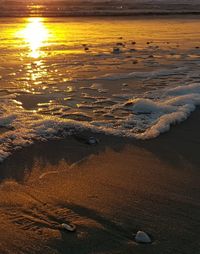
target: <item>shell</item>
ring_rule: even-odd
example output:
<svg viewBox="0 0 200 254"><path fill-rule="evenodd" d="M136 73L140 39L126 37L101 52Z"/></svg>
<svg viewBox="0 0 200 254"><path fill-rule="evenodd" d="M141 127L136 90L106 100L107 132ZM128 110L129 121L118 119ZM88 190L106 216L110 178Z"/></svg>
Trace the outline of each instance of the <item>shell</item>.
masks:
<svg viewBox="0 0 200 254"><path fill-rule="evenodd" d="M151 243L152 241L150 237L146 232L142 231L138 231L135 236L135 241L139 243Z"/></svg>
<svg viewBox="0 0 200 254"><path fill-rule="evenodd" d="M76 230L76 226L73 224L62 223L61 226L62 228L68 231L73 232Z"/></svg>

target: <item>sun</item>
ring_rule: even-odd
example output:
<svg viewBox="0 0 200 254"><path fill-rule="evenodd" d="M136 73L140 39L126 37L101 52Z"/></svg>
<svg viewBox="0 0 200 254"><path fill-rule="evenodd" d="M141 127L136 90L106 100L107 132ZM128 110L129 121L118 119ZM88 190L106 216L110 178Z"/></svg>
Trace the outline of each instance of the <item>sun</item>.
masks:
<svg viewBox="0 0 200 254"><path fill-rule="evenodd" d="M29 55L34 58L38 58L40 57L42 53L41 51L41 47L44 46L45 41L47 41L49 34L47 29L44 25L43 20L42 18L29 18L28 21L28 23L26 27L22 32L22 36L27 44L29 45L30 53Z"/></svg>

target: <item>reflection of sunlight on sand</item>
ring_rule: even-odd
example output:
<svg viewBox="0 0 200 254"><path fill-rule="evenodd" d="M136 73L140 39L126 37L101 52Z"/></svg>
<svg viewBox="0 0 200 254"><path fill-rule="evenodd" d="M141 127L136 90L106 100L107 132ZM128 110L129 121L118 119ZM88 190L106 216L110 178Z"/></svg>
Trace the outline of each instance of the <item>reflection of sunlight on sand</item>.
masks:
<svg viewBox="0 0 200 254"><path fill-rule="evenodd" d="M22 31L22 35L25 40L29 45L30 51L31 51L30 54L31 57L36 58L40 57L42 52L40 50L44 43L48 38L49 35L48 32L43 23L43 19L41 18L29 18L28 21L29 22L25 29Z"/></svg>

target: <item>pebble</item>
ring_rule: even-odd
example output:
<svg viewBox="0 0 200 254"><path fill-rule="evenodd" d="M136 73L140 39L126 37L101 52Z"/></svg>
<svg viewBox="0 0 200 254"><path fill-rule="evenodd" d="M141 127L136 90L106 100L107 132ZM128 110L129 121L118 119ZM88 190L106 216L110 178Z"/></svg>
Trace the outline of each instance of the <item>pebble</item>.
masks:
<svg viewBox="0 0 200 254"><path fill-rule="evenodd" d="M125 46L125 44L121 43L123 42L119 42L115 44L118 46L126 47Z"/></svg>
<svg viewBox="0 0 200 254"><path fill-rule="evenodd" d="M98 144L99 142L96 138L92 137L90 137L87 142L87 143L91 145Z"/></svg>
<svg viewBox="0 0 200 254"><path fill-rule="evenodd" d="M113 53L118 54L121 52L119 48L113 48Z"/></svg>
<svg viewBox="0 0 200 254"><path fill-rule="evenodd" d="M145 243L143 244L147 243L145 244L150 243L152 242L152 241L150 237L146 232L142 231L138 231L135 236L135 241L138 243Z"/></svg>
<svg viewBox="0 0 200 254"><path fill-rule="evenodd" d="M70 224L62 223L61 225L62 229L64 229L70 232L74 232L76 230L76 226L74 224Z"/></svg>

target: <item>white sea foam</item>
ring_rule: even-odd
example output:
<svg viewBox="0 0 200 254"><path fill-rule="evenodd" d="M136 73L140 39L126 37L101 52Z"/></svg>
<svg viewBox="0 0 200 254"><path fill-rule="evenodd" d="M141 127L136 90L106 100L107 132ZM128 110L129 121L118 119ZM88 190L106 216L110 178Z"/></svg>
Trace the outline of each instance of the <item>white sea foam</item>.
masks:
<svg viewBox="0 0 200 254"><path fill-rule="evenodd" d="M144 132L133 135L137 138L142 139L147 139L154 138L160 135L160 134L169 130L171 125L182 121L188 118L191 112L194 111L196 106L200 104L200 84L192 84L190 85L180 86L167 90L160 98L155 101L147 99L136 99L129 101L124 106L130 107L133 113L137 114L136 116L132 115L132 121L135 117L135 121L138 129L144 129ZM131 119L128 120L131 121Z"/></svg>
<svg viewBox="0 0 200 254"><path fill-rule="evenodd" d="M37 140L43 141L57 137L63 137L71 134L75 131L78 132L86 129L91 131L131 137L139 139L147 139L154 138L169 130L171 125L187 119L190 114L200 102L200 84L196 83L193 84L175 87L174 88L157 91L155 99L149 97L128 99L127 101L116 104L107 108L106 112L113 116L113 119L102 120L83 122L61 118L57 116L45 115L45 116L32 112L31 113L25 110L12 99L8 98L1 98L0 127L3 127L4 129L0 136L0 161L3 161L7 157L15 150L31 144ZM127 113L119 117L114 113L118 110L126 112Z"/></svg>
<svg viewBox="0 0 200 254"><path fill-rule="evenodd" d="M55 137L59 135L60 131L62 136L70 135L72 131L89 128L89 126L85 123L84 125L78 122L66 119L61 119L51 116L42 116L38 114L28 112L20 107L16 107L15 103L10 100L6 100L3 104L0 119L0 127L4 127L4 132L0 136L0 161L2 161L12 153L12 151L31 144L36 140L44 141ZM15 112L14 114L11 112Z"/></svg>
<svg viewBox="0 0 200 254"><path fill-rule="evenodd" d="M123 96L123 100L115 101L115 104L104 108L104 113L113 116L112 120L108 119L100 120L86 121L82 122L68 119L61 116L42 115L28 111L22 108L21 104L16 103L14 96L2 96L0 99L1 108L0 115L0 127L4 129L0 135L0 161L2 161L12 153L12 151L31 144L37 140L46 140L58 137L63 137L70 134L75 131L78 132L85 129L93 131L97 131L111 134L131 137L139 139L147 139L154 138L169 130L171 125L187 119L190 114L200 102L200 83L194 83L192 84L179 86L158 91L152 97L152 93L145 94L145 97L139 97L130 99L130 94L128 98ZM117 111L125 113L119 116ZM90 106L95 108L96 103Z"/></svg>

